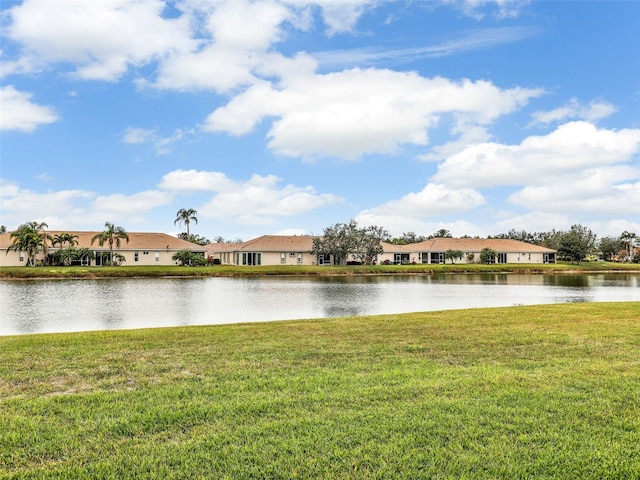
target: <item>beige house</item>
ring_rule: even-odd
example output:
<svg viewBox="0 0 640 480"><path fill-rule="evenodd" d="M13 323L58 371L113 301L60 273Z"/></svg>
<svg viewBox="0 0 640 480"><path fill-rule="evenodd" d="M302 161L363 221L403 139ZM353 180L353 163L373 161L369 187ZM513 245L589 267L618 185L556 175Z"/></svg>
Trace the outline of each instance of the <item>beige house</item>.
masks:
<svg viewBox="0 0 640 480"><path fill-rule="evenodd" d="M404 263L441 264L445 263L445 253L449 250L455 250L462 251L464 255L462 259L457 259L455 263L479 263L482 250L488 248L497 252L493 263L527 264L556 263L556 250L516 240L508 239L451 238L433 238L422 242L406 245L393 245L383 242L384 254L379 257L379 263Z"/></svg>
<svg viewBox="0 0 640 480"><path fill-rule="evenodd" d="M220 264L235 265L314 265L318 263L323 264L325 259L318 259L310 253L313 247L313 236L291 236L265 235L243 243L220 244L207 244L207 255L220 260ZM328 257L325 262L331 262Z"/></svg>
<svg viewBox="0 0 640 480"><path fill-rule="evenodd" d="M129 242L122 238L120 248L114 247L114 252L125 257L124 265L173 265L177 262L172 260L172 256L177 252L184 249L188 249L197 254L206 255L207 248L163 233L133 232L128 232ZM77 236L75 248L85 247L96 253L96 258L89 264L99 266L107 262L106 255L101 255L109 252L109 246L107 242L101 247L96 240L92 245L90 239L101 232L69 231L48 231L47 234L53 237L57 234L69 233ZM14 251L7 251L13 242L10 233L0 234L0 266L21 266L26 265L27 259L24 252ZM49 244L47 252L50 257L57 251L68 246L61 247L57 245L53 247ZM36 260L44 261L44 252L40 252L36 257Z"/></svg>
<svg viewBox="0 0 640 480"><path fill-rule="evenodd" d="M449 250L458 250L463 252L463 258L455 261L457 263L479 263L481 251L486 247L496 251L495 263L520 263L524 264L547 263L556 263L556 251L551 249L515 240L504 239L439 238L435 238L418 243L406 245L397 245L381 241L383 253L378 256L377 263L402 264L445 264L445 253ZM249 241L235 244L207 244L207 255L219 260L221 264L236 265L332 265L334 258L330 255L316 257L311 254L314 236L288 236L266 235ZM347 261L355 259L348 257Z"/></svg>

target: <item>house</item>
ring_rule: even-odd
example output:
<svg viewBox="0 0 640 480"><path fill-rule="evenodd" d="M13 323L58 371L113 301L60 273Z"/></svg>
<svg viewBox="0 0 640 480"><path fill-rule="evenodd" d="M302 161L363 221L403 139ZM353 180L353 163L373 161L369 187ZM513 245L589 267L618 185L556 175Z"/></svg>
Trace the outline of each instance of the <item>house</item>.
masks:
<svg viewBox="0 0 640 480"><path fill-rule="evenodd" d="M426 264L445 264L445 255L448 250L456 250L464 252L463 259L455 260L459 263L479 263L482 250L487 248L496 252L493 263L529 264L556 263L556 250L512 239L451 238L434 238L410 245L415 252L419 263Z"/></svg>
<svg viewBox="0 0 640 480"><path fill-rule="evenodd" d="M120 248L114 247L113 252L124 256L124 265L173 265L177 262L171 259L175 253L184 249L188 249L197 254L205 255L207 248L163 233L135 232L128 232L129 242L122 238ZM108 261L109 244L99 245L97 241L92 244L91 239L101 232L71 231L53 231L47 230L47 234L53 237L57 234L69 233L76 236L76 248L87 248L96 254L96 258L87 264L101 266ZM7 251L13 242L10 233L0 234L0 266L19 266L26 265L27 259L24 252L14 251ZM69 246L62 247L58 245L54 247L49 243L47 250L48 256L52 257L55 252ZM44 252L41 251L36 257L37 262L44 260Z"/></svg>
<svg viewBox="0 0 640 480"><path fill-rule="evenodd" d="M330 258L317 258L310 253L313 247L313 236L304 236L264 235L242 243L220 244L212 244L206 245L207 255L220 260L220 264L243 265L314 265L318 263L330 262Z"/></svg>
<svg viewBox="0 0 640 480"><path fill-rule="evenodd" d="M422 242L405 245L398 245L385 242L380 242L384 252L377 257L377 263L402 264L445 264L445 255L448 250L458 250L463 252L463 258L455 261L459 263L479 263L482 250L488 248L496 252L493 263L520 263L524 264L541 263L556 263L556 251L551 249L511 239L434 238ZM249 241L235 244L207 244L207 255L220 260L221 264L239 265L333 265L333 256L329 255L314 256L310 253L313 247L313 236L289 236L265 235ZM347 260L353 260L350 256Z"/></svg>

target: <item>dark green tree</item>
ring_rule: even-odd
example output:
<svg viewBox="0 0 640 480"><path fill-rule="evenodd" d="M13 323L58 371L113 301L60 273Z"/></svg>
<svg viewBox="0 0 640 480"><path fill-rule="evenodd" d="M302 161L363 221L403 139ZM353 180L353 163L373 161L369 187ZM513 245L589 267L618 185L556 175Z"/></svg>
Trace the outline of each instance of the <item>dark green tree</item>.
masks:
<svg viewBox="0 0 640 480"><path fill-rule="evenodd" d="M589 229L581 225L577 224L572 226L570 230L562 235L560 239L560 245L558 249L559 256L578 264L588 255L594 251L597 236Z"/></svg>
<svg viewBox="0 0 640 480"><path fill-rule="evenodd" d="M610 261L624 248L624 244L619 238L609 237L604 237L600 239L599 248L602 253L604 260Z"/></svg>
<svg viewBox="0 0 640 480"><path fill-rule="evenodd" d="M114 245L118 248L120 248L122 239L126 240L127 244L129 241L129 237L124 228L115 225L109 222L105 222L105 230L93 236L91 242L92 246L96 240L101 247L107 242L109 246L109 264L113 266L114 265L114 255L113 251Z"/></svg>
<svg viewBox="0 0 640 480"><path fill-rule="evenodd" d="M480 255L480 259L481 263L486 264L494 264L497 256L497 252L490 248L486 247L481 250Z"/></svg>
<svg viewBox="0 0 640 480"><path fill-rule="evenodd" d="M463 251L450 249L444 252L445 261L449 259L453 265L456 261L464 258L465 254Z"/></svg>
<svg viewBox="0 0 640 480"><path fill-rule="evenodd" d="M43 230L44 223L39 224L36 222L29 222L19 226L14 232L9 235L12 239L12 245L8 247L7 252L12 251L21 251L26 253L27 257L27 265L31 266L35 266L35 258L40 251L44 251L46 256L47 244L50 237Z"/></svg>

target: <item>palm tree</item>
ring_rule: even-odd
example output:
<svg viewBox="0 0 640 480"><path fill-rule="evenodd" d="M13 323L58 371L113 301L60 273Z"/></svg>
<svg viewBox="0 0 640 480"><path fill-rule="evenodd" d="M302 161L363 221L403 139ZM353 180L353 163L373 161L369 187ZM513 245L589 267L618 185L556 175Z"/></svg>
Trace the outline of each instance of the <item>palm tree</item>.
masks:
<svg viewBox="0 0 640 480"><path fill-rule="evenodd" d="M121 239L125 239L128 244L129 240L128 235L124 229L109 222L106 222L104 231L93 236L91 240L91 245L97 240L99 245L102 246L107 242L109 245L109 253L110 251L109 259L110 265L113 265L113 260L114 256L113 251L113 247L115 242L116 248L120 248L121 244Z"/></svg>
<svg viewBox="0 0 640 480"><path fill-rule="evenodd" d="M180 224L184 223L186 227L187 231L187 237L190 238L189 227L190 221L194 221L197 225L198 221L196 216L198 212L194 209L181 209L177 212L176 220L175 218L174 224Z"/></svg>
<svg viewBox="0 0 640 480"><path fill-rule="evenodd" d="M41 249L44 250L46 256L47 241L51 237L42 231L43 226L47 225L43 223L39 224L36 222L29 222L18 227L18 229L10 234L13 239L12 245L7 249L7 253L12 250L17 251L24 251L27 255L27 264L31 266L35 266L35 258Z"/></svg>
<svg viewBox="0 0 640 480"><path fill-rule="evenodd" d="M453 236L452 235L449 230L443 228L441 229L440 229L432 235L432 237L439 238L450 238Z"/></svg>
<svg viewBox="0 0 640 480"><path fill-rule="evenodd" d="M66 242L71 247L78 244L78 235L73 234L69 233L60 233L62 234L57 234L53 237L52 244L54 247L58 243L62 248Z"/></svg>

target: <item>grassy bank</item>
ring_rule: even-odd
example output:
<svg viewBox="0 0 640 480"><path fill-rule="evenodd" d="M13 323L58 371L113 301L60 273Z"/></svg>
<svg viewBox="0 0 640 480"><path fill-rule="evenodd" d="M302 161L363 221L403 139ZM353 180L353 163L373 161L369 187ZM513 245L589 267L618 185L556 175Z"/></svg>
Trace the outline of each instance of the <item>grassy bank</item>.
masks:
<svg viewBox="0 0 640 480"><path fill-rule="evenodd" d="M640 303L521 307L352 318L148 330L0 337L0 477L7 478L497 478L636 479L640 468Z"/></svg>
<svg viewBox="0 0 640 480"><path fill-rule="evenodd" d="M574 272L580 273L597 272L640 272L640 264L605 262L591 262L578 265L569 263L547 264L502 264L486 265L478 264L414 265L336 266L236 266L222 265L205 267L157 266L86 267L0 267L0 278L88 278L111 277L152 277L175 276L250 276L273 275L307 275L311 276L330 275L361 275L462 273L544 273L548 274Z"/></svg>

